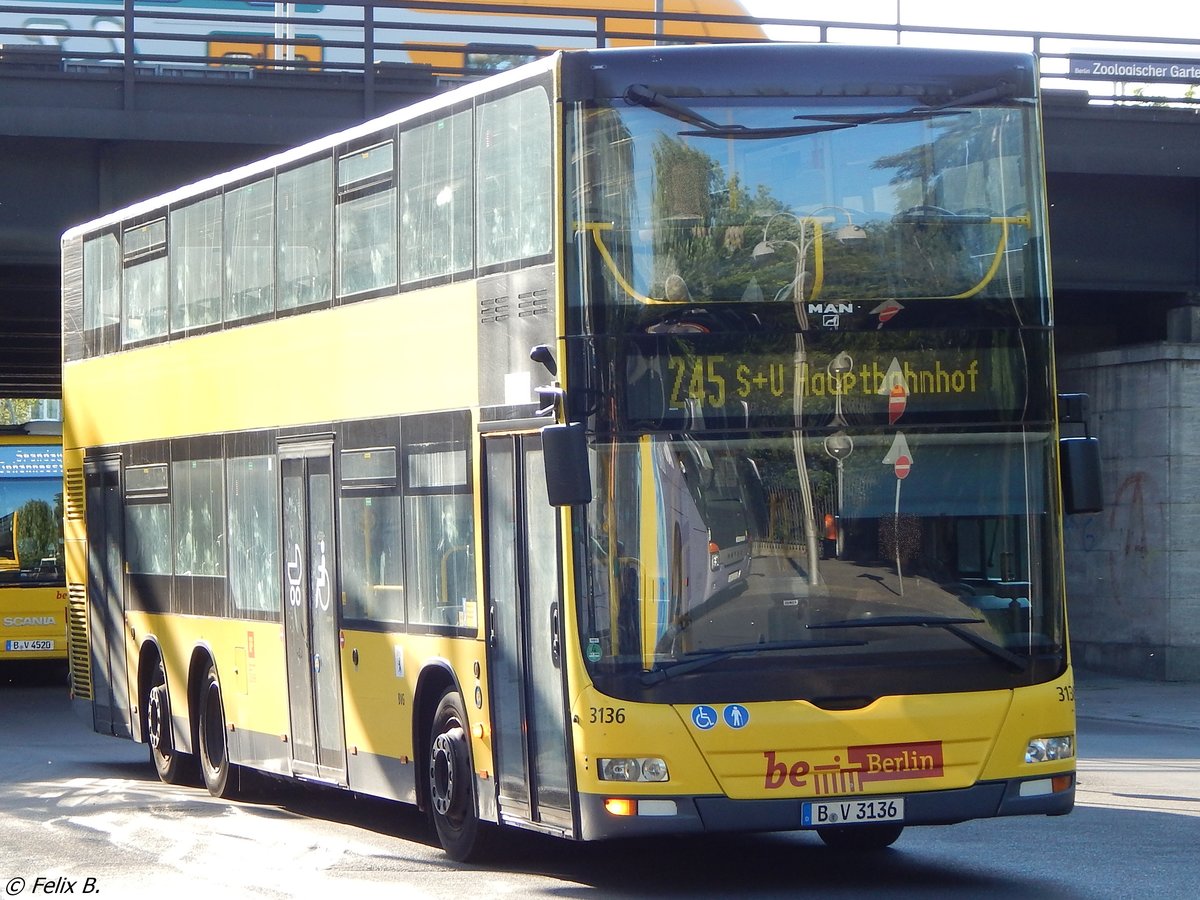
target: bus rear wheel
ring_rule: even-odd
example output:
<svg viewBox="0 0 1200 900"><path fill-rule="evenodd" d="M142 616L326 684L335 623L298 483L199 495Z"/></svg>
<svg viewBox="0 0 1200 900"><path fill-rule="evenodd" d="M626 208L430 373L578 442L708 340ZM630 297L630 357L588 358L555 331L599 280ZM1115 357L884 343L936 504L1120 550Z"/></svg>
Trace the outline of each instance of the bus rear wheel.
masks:
<svg viewBox="0 0 1200 900"><path fill-rule="evenodd" d="M185 779L184 755L175 749L172 729L170 700L163 663L159 660L156 664L152 684L146 700L146 731L152 762L161 781L167 784L181 784Z"/></svg>
<svg viewBox="0 0 1200 900"><path fill-rule="evenodd" d="M429 771L429 793L431 813L439 841L448 856L457 861L466 861L477 858L483 850L485 826L478 820L473 785L473 777L464 704L457 691L449 689L441 696L432 721L428 753Z"/></svg>
<svg viewBox="0 0 1200 900"><path fill-rule="evenodd" d="M222 696L215 665L210 662L198 695L197 739L201 772L206 788L214 797L225 798L232 796L234 792L230 776L232 767L229 761Z"/></svg>
<svg viewBox="0 0 1200 900"><path fill-rule="evenodd" d="M899 824L869 824L865 825L831 826L817 829L818 835L825 844L832 849L851 851L876 851L886 849L900 837L904 826Z"/></svg>

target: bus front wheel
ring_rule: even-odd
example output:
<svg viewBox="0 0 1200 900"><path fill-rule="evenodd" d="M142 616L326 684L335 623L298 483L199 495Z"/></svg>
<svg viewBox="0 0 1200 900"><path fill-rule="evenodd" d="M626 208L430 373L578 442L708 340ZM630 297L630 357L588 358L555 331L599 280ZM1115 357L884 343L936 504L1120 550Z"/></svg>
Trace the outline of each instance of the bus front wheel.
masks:
<svg viewBox="0 0 1200 900"><path fill-rule="evenodd" d="M449 688L441 697L432 721L428 754L430 807L438 839L448 856L457 861L466 861L477 858L482 849L484 828L477 817L465 710L461 695Z"/></svg>
<svg viewBox="0 0 1200 900"><path fill-rule="evenodd" d="M199 695L197 729L198 745L201 771L206 788L215 797L226 798L231 796L233 792L230 776L232 768L229 761L221 690L215 665L209 664Z"/></svg>

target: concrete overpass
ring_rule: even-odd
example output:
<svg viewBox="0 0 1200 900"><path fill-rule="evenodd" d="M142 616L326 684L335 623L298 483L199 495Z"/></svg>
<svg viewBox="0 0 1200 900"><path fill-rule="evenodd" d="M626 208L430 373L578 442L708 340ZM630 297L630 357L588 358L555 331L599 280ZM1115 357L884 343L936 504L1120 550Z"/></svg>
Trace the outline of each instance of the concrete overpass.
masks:
<svg viewBox="0 0 1200 900"><path fill-rule="evenodd" d="M1102 106L1078 85L1056 85L1045 91L1044 115L1061 389L1087 390L1093 399L1093 424L1105 451L1107 510L1101 515L1069 520L1066 536L1075 658L1094 668L1150 677L1200 681L1200 549L1193 540L1200 517L1200 157L1200 104L1148 99ZM0 396L58 396L60 389L58 240L65 228L127 203L354 123L441 90L447 82L431 67L397 65L322 72L243 70L100 64L65 65L60 54L33 47L0 49Z"/></svg>

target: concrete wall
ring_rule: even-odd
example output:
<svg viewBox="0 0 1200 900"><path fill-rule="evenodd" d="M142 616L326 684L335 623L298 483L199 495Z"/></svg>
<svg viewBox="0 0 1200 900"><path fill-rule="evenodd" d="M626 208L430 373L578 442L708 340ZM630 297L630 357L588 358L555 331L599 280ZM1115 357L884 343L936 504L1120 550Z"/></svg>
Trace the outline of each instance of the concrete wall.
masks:
<svg viewBox="0 0 1200 900"><path fill-rule="evenodd" d="M1076 664L1094 670L1161 680L1200 681L1200 344L1161 343L1076 355L1059 361L1059 390L1089 393L1091 432L1100 438L1106 510L1099 514L1068 517L1065 532L1068 600L1070 609L1072 645Z"/></svg>

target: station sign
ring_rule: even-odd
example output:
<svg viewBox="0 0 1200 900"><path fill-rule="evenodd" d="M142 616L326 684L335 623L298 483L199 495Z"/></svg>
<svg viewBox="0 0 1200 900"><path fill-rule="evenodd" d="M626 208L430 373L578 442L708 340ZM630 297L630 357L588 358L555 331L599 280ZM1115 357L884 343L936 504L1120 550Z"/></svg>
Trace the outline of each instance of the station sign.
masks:
<svg viewBox="0 0 1200 900"><path fill-rule="evenodd" d="M1148 82L1200 84L1200 60L1129 57L1073 56L1069 56L1069 77L1076 78L1122 82Z"/></svg>

